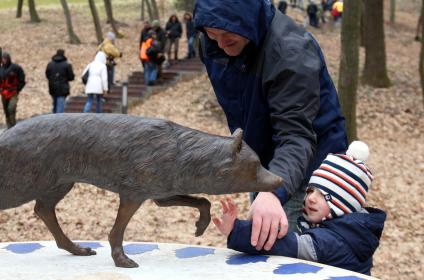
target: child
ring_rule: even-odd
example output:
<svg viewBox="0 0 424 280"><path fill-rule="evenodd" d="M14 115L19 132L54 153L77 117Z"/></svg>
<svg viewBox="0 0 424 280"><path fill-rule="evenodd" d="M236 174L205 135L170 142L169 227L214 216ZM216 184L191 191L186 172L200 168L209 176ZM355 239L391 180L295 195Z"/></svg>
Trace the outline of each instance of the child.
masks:
<svg viewBox="0 0 424 280"><path fill-rule="evenodd" d="M386 214L381 210L373 208L364 208L366 194L373 178L371 172L364 163L367 159L369 154L367 145L363 142L355 141L350 145L346 155L338 154L329 154L321 165L311 176L304 201L304 217L299 218L298 223L300 234L291 231L284 237L276 241L272 248L268 251L263 250L257 251L250 241L252 222L247 220L237 220L237 207L231 199L221 200L223 212L221 219L213 218L214 223L222 234L226 235L228 248L251 254L260 254L279 255L303 259L331 265L369 275L372 265L372 257L379 244L379 240L383 230Z"/></svg>

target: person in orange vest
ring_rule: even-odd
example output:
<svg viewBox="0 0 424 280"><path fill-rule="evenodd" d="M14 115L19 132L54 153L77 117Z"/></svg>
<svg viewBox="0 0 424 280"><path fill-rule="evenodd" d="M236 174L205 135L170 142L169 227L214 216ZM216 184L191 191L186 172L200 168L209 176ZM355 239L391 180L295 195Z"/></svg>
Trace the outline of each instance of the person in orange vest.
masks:
<svg viewBox="0 0 424 280"><path fill-rule="evenodd" d="M163 62L164 58L163 53L160 52L159 44L156 38L156 33L152 30L148 31L147 39L141 44L140 51L140 59L143 65L144 69L144 75L145 85L152 86L157 81L158 65L159 63Z"/></svg>
<svg viewBox="0 0 424 280"><path fill-rule="evenodd" d="M25 85L25 74L21 66L17 64L12 63L11 56L7 53L3 53L1 57L0 78L0 90L3 107L7 125L8 128L13 127L16 123L16 111L18 99L18 95Z"/></svg>

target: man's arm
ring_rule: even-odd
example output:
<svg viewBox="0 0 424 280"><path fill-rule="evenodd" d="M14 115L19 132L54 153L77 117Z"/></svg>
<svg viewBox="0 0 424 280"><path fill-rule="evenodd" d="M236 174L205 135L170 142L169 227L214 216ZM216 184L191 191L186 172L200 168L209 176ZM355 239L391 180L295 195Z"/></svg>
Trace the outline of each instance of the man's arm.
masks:
<svg viewBox="0 0 424 280"><path fill-rule="evenodd" d="M22 68L23 67L18 66L17 69L17 73L19 81L18 87L17 89L18 93L23 89L26 83L25 80L25 74Z"/></svg>
<svg viewBox="0 0 424 280"><path fill-rule="evenodd" d="M320 80L319 82L320 61L317 50L312 41L304 42L300 41L298 46L292 49L283 49L277 45L265 59L263 77L265 90L267 95L270 112L270 118L273 131L273 140L275 147L273 158L269 164L269 170L283 178L284 185L273 193L259 193L251 207L251 216L254 223L252 231L252 245L256 244L256 248L261 251L263 244L267 250L271 248L277 237L281 238L287 230L287 221L282 207L302 184L308 165L314 154L316 145L316 137L312 124L319 110ZM281 230L278 234L278 225Z"/></svg>

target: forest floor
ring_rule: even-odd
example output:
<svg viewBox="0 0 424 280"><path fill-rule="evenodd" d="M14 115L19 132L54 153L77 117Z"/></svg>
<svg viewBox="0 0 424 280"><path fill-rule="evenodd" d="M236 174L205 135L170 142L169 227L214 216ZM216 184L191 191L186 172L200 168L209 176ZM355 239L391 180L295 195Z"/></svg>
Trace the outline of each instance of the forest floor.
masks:
<svg viewBox="0 0 424 280"><path fill-rule="evenodd" d="M373 275L382 279L424 279L424 264L423 257L424 235L423 231L424 193L421 188L424 184L424 111L418 71L420 44L414 41L417 12L405 10L397 13L397 24L393 27L386 25L386 45L388 72L393 85L387 89L375 89L361 85L358 94L357 118L359 138L370 145L371 154L369 164L375 178L368 197L368 204L385 210L388 215L380 246L375 255ZM83 43L77 46L67 44L66 28L61 17L56 16L62 10L51 7L39 9L39 14L43 21L36 25L27 22L28 18L14 19L14 11L0 11L1 47L12 54L14 61L22 65L27 75L27 84L20 97L18 108L18 119L25 119L34 115L50 113L51 103L44 74L45 66L58 48L64 48L77 76L76 81L72 83L72 95L82 95L83 88L79 77L85 65L91 61L95 53L96 46L94 30L88 9L84 6L72 6L74 26ZM143 103L129 110L129 114L165 118L187 126L215 134L228 135L225 118L215 99L207 75L203 74L190 81L180 83L169 89L152 96ZM183 243L216 246L225 246L226 241L211 224L203 236L196 238L194 225L198 215L194 210L182 207L160 208L148 200L138 211L131 221L126 231L125 240ZM72 239L91 240L106 240L114 220L119 200L116 195L85 184L77 184L74 188L57 207L58 218L64 230ZM0 212L0 241L52 240L52 236L41 221L33 212L34 201L19 207ZM131 3L115 5L115 17L128 25L120 27L125 37L116 43L124 51L124 56L118 63L116 78L121 80L132 71L142 69L137 57L139 34L141 23L138 19L138 7ZM311 29L323 48L332 77L337 82L340 52L340 30L326 28L322 30ZM238 204L241 218L246 218L249 207L248 194L235 194L234 198ZM212 203L212 213L218 215L220 196L206 196ZM289 14L301 21L300 13L289 9ZM185 56L185 47L182 43L181 57ZM0 113L0 123L4 124L4 117ZM364 55L361 49L361 66Z"/></svg>

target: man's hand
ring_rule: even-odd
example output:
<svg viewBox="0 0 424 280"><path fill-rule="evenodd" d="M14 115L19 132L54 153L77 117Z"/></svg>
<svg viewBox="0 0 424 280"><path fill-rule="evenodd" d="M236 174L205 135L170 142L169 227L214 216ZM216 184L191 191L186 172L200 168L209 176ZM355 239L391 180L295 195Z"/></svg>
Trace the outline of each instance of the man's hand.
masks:
<svg viewBox="0 0 424 280"><path fill-rule="evenodd" d="M249 213L249 217L252 221L251 245L255 247L258 251L263 248L266 250L270 250L278 237L279 239L283 237L287 234L288 226L287 218L282 206L277 196L269 192L260 192L252 204Z"/></svg>
<svg viewBox="0 0 424 280"><path fill-rule="evenodd" d="M227 237L229 236L232 231L233 230L235 221L237 217L237 207L234 203L231 198L227 198L226 200L222 199L220 200L222 207L222 215L221 220L215 217L212 220L221 233Z"/></svg>

